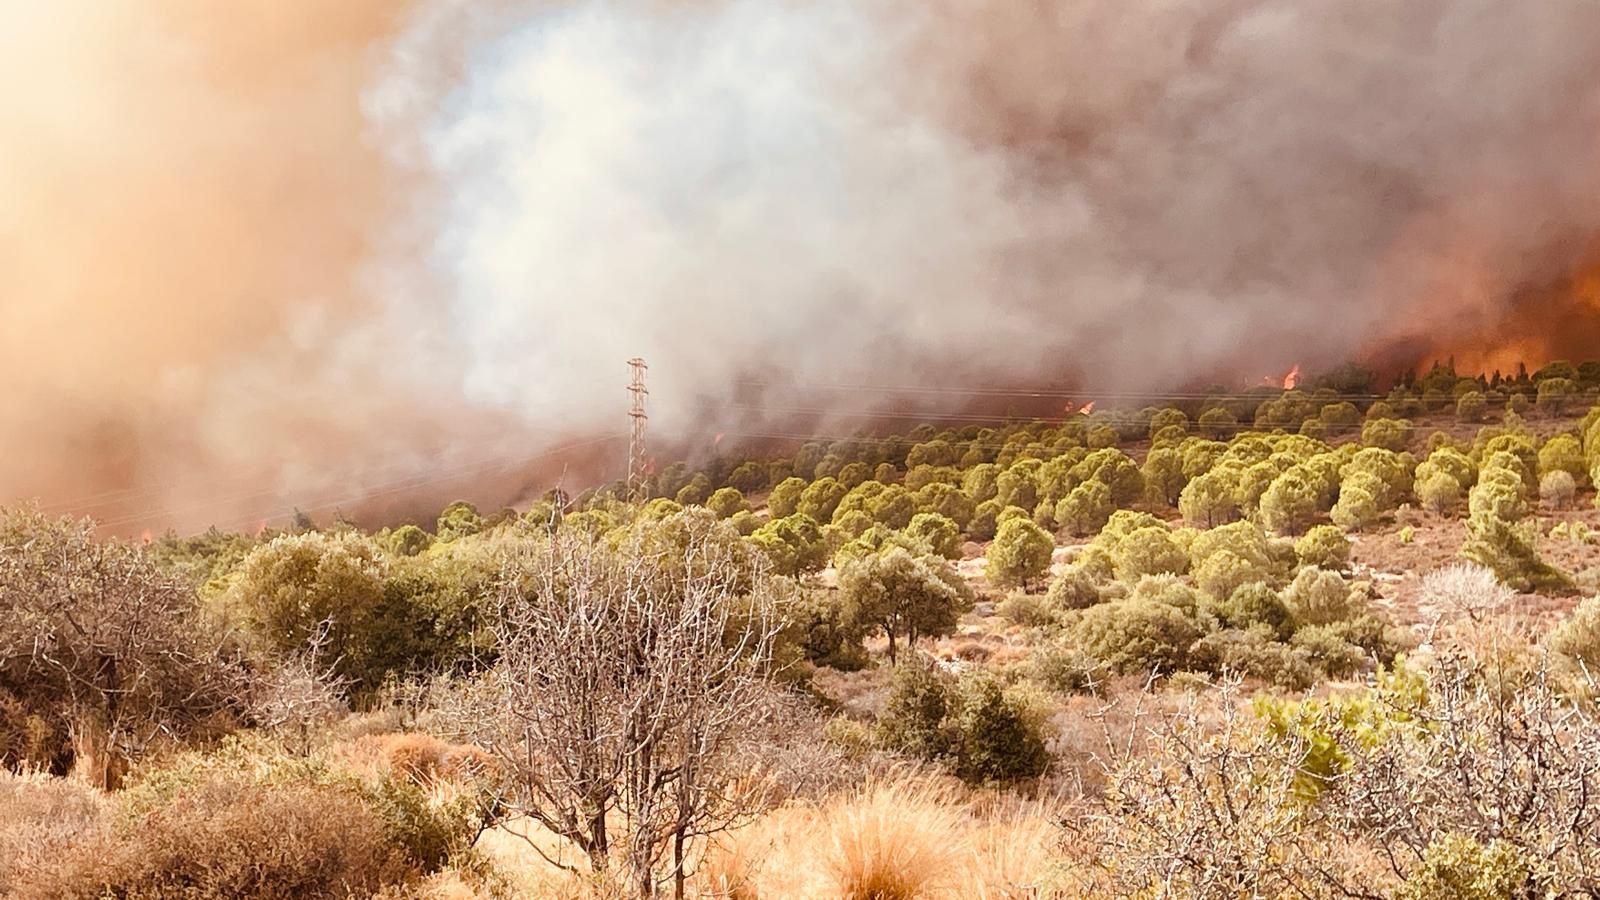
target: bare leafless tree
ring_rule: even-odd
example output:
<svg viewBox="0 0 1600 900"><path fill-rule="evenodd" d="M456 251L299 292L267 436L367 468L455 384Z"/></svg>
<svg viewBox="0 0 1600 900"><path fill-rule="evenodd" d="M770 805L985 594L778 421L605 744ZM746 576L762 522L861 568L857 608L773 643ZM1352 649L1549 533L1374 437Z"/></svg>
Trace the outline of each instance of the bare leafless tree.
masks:
<svg viewBox="0 0 1600 900"><path fill-rule="evenodd" d="M510 774L508 805L581 848L597 875L620 877L636 897L655 897L667 881L681 898L693 841L727 827L753 810L755 796L735 765L742 735L769 715L770 686L767 678L777 620L757 559L725 524L692 512L639 526L616 548L580 535L560 535L514 553L507 561L501 599L501 660L490 674L489 708L481 708L477 738L501 758Z"/></svg>
<svg viewBox="0 0 1600 900"><path fill-rule="evenodd" d="M298 752L309 755L313 728L330 722L349 710L343 697L349 681L338 676L334 662L325 660L323 652L328 640L329 626L325 625L316 631L303 650L278 661L257 679L250 694L249 712L255 724L295 741Z"/></svg>
<svg viewBox="0 0 1600 900"><path fill-rule="evenodd" d="M1176 710L1164 713L1134 710L1137 735L1131 730L1119 738L1106 729L1103 762L1108 771L1105 804L1101 811L1063 821L1097 852L1090 862L1098 888L1108 895L1172 898L1266 898L1328 895L1336 880L1331 873L1316 810L1308 807L1295 789L1306 747L1298 738L1272 735L1240 703L1237 682L1227 682L1211 697L1188 696ZM1103 721L1112 710L1108 704L1096 716Z"/></svg>
<svg viewBox="0 0 1600 900"><path fill-rule="evenodd" d="M226 641L206 629L192 588L159 570L138 547L96 539L92 522L51 519L31 510L0 512L0 686L31 708L61 722L69 739L74 770L96 785L115 787L129 763L157 739L176 738L231 719L237 711L244 671L224 651Z"/></svg>
<svg viewBox="0 0 1600 900"><path fill-rule="evenodd" d="M1424 672L1404 673L1348 699L1302 705L1278 725L1245 712L1231 684L1202 703L1193 699L1174 713L1141 717L1142 747L1106 736L1108 787L1104 810L1065 823L1085 836L1103 892L1120 896L1224 898L1297 896L1378 898L1399 895L1429 875L1430 856L1452 840L1516 855L1516 896L1600 897L1600 728L1591 709L1557 684L1557 670L1540 662L1508 668L1498 656L1485 660L1446 653Z"/></svg>
<svg viewBox="0 0 1600 900"><path fill-rule="evenodd" d="M1551 891L1558 896L1600 896L1600 725L1589 706L1571 699L1551 665L1541 661L1527 668L1508 668L1495 659L1485 661L1453 653L1440 658L1431 669L1425 696L1377 695L1389 706L1386 715L1407 727L1389 729L1376 741L1368 730L1331 729L1348 760L1345 773L1332 781L1326 803L1338 829L1368 834L1395 875L1404 878L1420 865L1429 846L1442 834L1462 835L1484 846L1494 841L1516 848L1530 867L1528 890Z"/></svg>

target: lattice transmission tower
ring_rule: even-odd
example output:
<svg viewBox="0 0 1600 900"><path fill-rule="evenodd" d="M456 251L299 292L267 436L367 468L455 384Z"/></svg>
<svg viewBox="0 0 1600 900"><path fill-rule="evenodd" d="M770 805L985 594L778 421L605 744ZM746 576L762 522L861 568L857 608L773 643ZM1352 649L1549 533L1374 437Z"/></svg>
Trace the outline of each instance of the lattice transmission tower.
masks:
<svg viewBox="0 0 1600 900"><path fill-rule="evenodd" d="M645 383L645 375L648 367L642 358L636 357L628 361L632 376L628 389L632 399L630 411L631 426L627 486L630 499L637 502L644 500L647 471L646 430L648 417L644 406L648 392Z"/></svg>

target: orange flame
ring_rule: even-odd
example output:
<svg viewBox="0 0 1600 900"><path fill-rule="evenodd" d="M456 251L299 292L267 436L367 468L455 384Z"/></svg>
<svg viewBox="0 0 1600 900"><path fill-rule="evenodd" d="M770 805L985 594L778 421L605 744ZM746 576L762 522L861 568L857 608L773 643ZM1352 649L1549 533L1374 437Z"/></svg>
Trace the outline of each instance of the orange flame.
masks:
<svg viewBox="0 0 1600 900"><path fill-rule="evenodd" d="M1093 412L1096 405L1094 401L1090 401L1082 406L1078 411L1079 414L1084 415L1088 415Z"/></svg>
<svg viewBox="0 0 1600 900"><path fill-rule="evenodd" d="M725 436L725 432L718 432L715 436L713 442L713 449L719 446Z"/></svg>
<svg viewBox="0 0 1600 900"><path fill-rule="evenodd" d="M151 529L145 529L141 535L141 540L143 544L148 545L153 542L153 535Z"/></svg>
<svg viewBox="0 0 1600 900"><path fill-rule="evenodd" d="M1296 363L1289 372L1283 377L1282 386L1284 390L1291 390L1297 387L1301 378L1301 367Z"/></svg>

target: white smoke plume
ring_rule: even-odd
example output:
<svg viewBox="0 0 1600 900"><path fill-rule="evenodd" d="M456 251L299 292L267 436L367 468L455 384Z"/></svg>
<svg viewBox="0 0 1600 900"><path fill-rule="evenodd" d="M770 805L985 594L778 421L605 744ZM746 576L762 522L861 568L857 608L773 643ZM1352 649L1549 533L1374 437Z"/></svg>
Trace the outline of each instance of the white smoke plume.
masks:
<svg viewBox="0 0 1600 900"><path fill-rule="evenodd" d="M1600 6L1587 2L1190 0L1027 3L1010 0L349 0L247 0L222 11L199 0L0 1L0 375L9 387L0 400L0 496L71 501L111 494L123 522L194 525L373 494L385 502L472 488L482 458L526 459L543 448L624 427L626 358L650 361L652 427L668 434L769 427L812 407L857 412L883 400L883 390L825 391L807 386L1062 385L1098 391L1155 389L1368 359L1409 364L1434 351L1495 362L1577 352L1594 336L1600 176ZM529 486L515 477L474 488L481 503ZM928 409L949 409L960 397L923 392ZM616 445L597 445L605 467L621 463Z"/></svg>

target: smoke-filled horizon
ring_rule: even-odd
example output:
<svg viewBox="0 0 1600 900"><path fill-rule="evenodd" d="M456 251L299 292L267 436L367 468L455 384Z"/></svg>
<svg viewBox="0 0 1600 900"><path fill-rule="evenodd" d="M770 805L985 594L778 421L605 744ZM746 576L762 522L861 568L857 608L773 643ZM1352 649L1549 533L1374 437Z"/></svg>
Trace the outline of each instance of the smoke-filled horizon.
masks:
<svg viewBox="0 0 1600 900"><path fill-rule="evenodd" d="M1600 8L1588 2L1196 0L1147 4L994 0L412 0L246 0L223 11L199 0L0 0L0 377L0 495L93 510L123 528L251 524L297 506L406 508L479 483L480 502L499 502L589 457L586 477L614 476L624 457L613 442L540 458L537 453L625 428L627 357L649 360L652 427L664 434L779 427L795 408L861 412L875 399L805 385L1072 385L1128 392L1369 360L1410 363L1432 351L1487 365L1579 354L1596 335L1600 167Z"/></svg>

